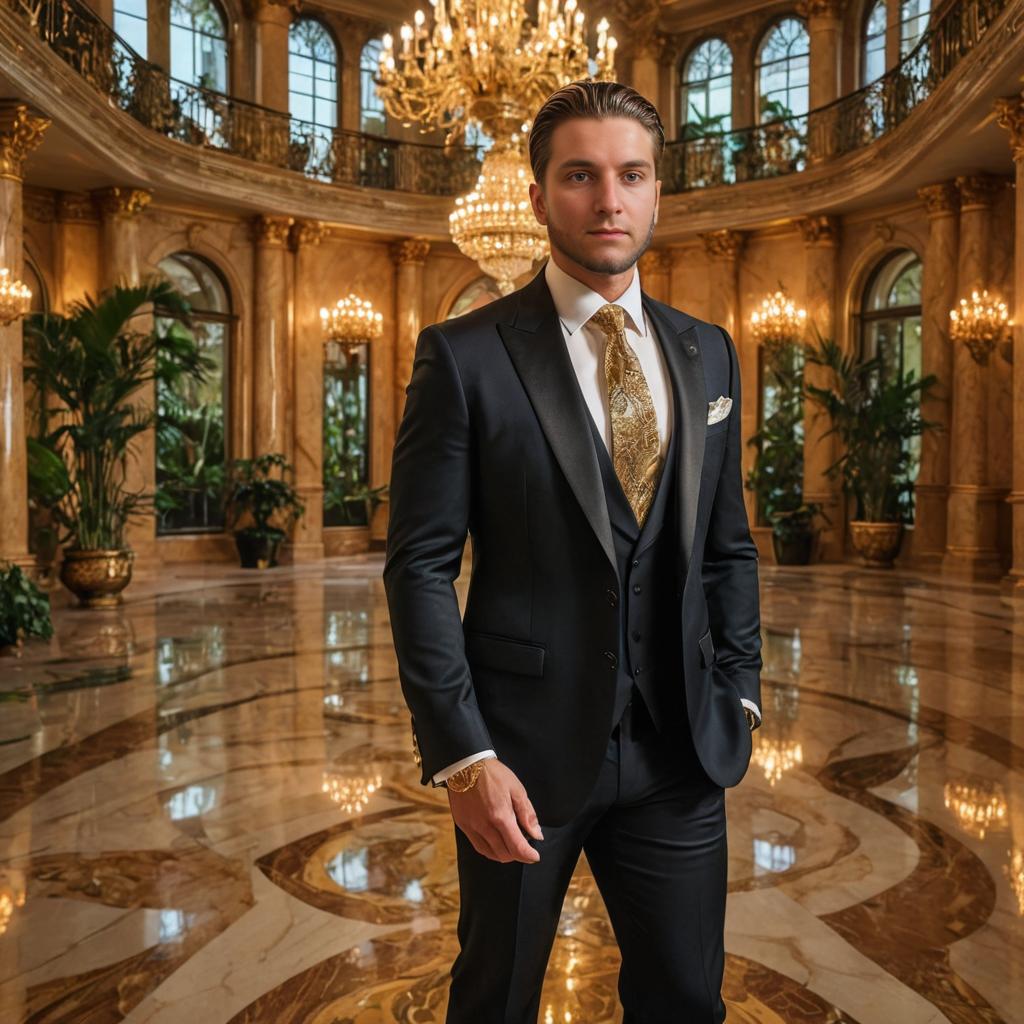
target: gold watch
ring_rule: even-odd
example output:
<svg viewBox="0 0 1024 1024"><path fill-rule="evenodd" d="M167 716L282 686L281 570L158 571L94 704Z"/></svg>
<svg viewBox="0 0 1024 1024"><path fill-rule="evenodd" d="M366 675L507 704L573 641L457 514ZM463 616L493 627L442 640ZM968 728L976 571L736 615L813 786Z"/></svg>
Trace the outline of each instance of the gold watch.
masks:
<svg viewBox="0 0 1024 1024"><path fill-rule="evenodd" d="M751 732L757 728L758 722L754 713L748 706L743 705L744 710L748 727Z"/></svg>
<svg viewBox="0 0 1024 1024"><path fill-rule="evenodd" d="M481 758L451 775L445 780L445 784L451 792L461 793L467 791L475 786L488 758Z"/></svg>

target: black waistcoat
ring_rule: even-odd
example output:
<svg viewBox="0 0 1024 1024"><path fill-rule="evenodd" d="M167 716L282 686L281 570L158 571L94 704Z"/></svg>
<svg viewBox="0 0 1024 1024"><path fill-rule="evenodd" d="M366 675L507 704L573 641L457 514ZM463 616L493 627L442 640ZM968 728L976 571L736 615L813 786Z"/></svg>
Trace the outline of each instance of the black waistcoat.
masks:
<svg viewBox="0 0 1024 1024"><path fill-rule="evenodd" d="M641 529L614 470L611 455L588 409L588 419L599 463L613 537L620 583L617 598L619 614L619 645L616 680L616 697L610 729L618 723L627 703L638 689L659 732L685 714L681 653L680 584L677 573L677 530L671 527L676 517L676 444L678 413L673 414L673 425L662 471L649 512ZM676 410L680 407L672 381L669 394Z"/></svg>

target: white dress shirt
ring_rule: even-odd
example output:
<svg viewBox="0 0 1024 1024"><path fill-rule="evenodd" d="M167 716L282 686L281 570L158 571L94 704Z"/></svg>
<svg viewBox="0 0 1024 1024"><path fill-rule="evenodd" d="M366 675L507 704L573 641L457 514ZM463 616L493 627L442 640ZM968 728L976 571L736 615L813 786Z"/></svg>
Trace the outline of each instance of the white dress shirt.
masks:
<svg viewBox="0 0 1024 1024"><path fill-rule="evenodd" d="M610 407L604 372L605 334L591 318L608 300L563 270L549 257L543 271L561 324L563 337L586 404L610 454L612 434ZM639 361L650 390L657 418L661 455L665 457L671 432L673 407L669 387L669 378L661 348L643 308L638 266L634 266L632 280L623 293L613 302L623 308L626 339ZM481 758L497 756L494 750L486 750L471 755L446 767L432 777L439 783L455 772ZM760 712L755 704L742 697L742 703L751 708L760 721Z"/></svg>

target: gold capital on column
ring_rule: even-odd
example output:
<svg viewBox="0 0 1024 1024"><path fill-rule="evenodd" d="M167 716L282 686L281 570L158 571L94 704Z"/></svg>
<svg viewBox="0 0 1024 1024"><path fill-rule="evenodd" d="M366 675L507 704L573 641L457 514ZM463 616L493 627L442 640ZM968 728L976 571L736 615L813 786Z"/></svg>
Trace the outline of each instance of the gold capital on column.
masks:
<svg viewBox="0 0 1024 1024"><path fill-rule="evenodd" d="M641 257L637 264L641 274L648 274L669 273L672 268L672 257L670 251L663 249L648 249Z"/></svg>
<svg viewBox="0 0 1024 1024"><path fill-rule="evenodd" d="M700 237L707 255L713 259L735 260L739 258L745 245L746 237L744 232L728 229L722 229L717 231L701 233Z"/></svg>
<svg viewBox="0 0 1024 1024"><path fill-rule="evenodd" d="M955 180L960 196L961 210L973 208L986 208L992 205L997 195L1007 185L1007 179L1000 176L985 174L959 175Z"/></svg>
<svg viewBox="0 0 1024 1024"><path fill-rule="evenodd" d="M797 219L797 224L802 234L805 245L833 246L837 244L839 231L839 219L832 215L815 215Z"/></svg>
<svg viewBox="0 0 1024 1024"><path fill-rule="evenodd" d="M112 216L133 217L142 212L152 199L152 193L147 190L115 186L94 190L90 193L97 211L106 216Z"/></svg>
<svg viewBox="0 0 1024 1024"><path fill-rule="evenodd" d="M918 197L924 202L929 217L947 216L954 214L959 211L960 193L954 181L948 181L922 187L917 190Z"/></svg>
<svg viewBox="0 0 1024 1024"><path fill-rule="evenodd" d="M31 114L26 104L11 100L0 100L0 178L21 180L23 176L23 164L28 155L41 144L44 132L52 123L50 119Z"/></svg>
<svg viewBox="0 0 1024 1024"><path fill-rule="evenodd" d="M1010 138L1011 151L1015 162L1024 162L1024 93L1020 96L999 98L995 101L994 106L997 124L1009 132Z"/></svg>
<svg viewBox="0 0 1024 1024"><path fill-rule="evenodd" d="M323 222L311 220L300 220L292 225L290 233L290 244L292 249L297 251L300 247L309 246L317 246L326 237L327 227Z"/></svg>
<svg viewBox="0 0 1024 1024"><path fill-rule="evenodd" d="M798 0L795 9L797 14L803 19L814 18L840 19L843 15L845 5L844 0Z"/></svg>
<svg viewBox="0 0 1024 1024"><path fill-rule="evenodd" d="M405 263L421 263L425 261L430 251L430 243L428 239L411 238L398 240L391 243L389 249L391 258L396 266Z"/></svg>
<svg viewBox="0 0 1024 1024"><path fill-rule="evenodd" d="M285 247L288 242L290 228L294 222L294 218L283 216L256 215L250 222L251 238L255 244L265 247Z"/></svg>

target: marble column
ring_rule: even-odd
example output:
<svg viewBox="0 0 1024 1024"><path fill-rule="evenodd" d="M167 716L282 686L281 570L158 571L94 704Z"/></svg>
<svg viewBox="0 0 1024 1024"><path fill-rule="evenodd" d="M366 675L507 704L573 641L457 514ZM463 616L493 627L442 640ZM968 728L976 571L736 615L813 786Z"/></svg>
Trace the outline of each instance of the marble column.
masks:
<svg viewBox="0 0 1024 1024"><path fill-rule="evenodd" d="M822 561L842 561L844 556L845 506L840 481L829 479L824 470L836 460L834 436L824 436L832 425L827 412L815 403L805 399L804 412L804 500L809 503L820 503L830 522L820 519L821 530L817 557ZM803 218L798 222L805 244L805 295L809 326L814 323L823 338L835 338L834 310L835 306L839 220L830 214ZM805 382L826 388L831 383L829 370L809 364L805 368ZM812 333L808 335L808 341L816 341Z"/></svg>
<svg viewBox="0 0 1024 1024"><path fill-rule="evenodd" d="M326 233L326 226L320 221L299 221L291 229L291 243L294 254L295 305L294 388L294 444L295 486L306 507L305 515L296 523L293 539L293 560L297 562L311 561L323 558L323 365L324 355L320 306L329 305L330 296L324 295L316 259L316 250Z"/></svg>
<svg viewBox="0 0 1024 1024"><path fill-rule="evenodd" d="M406 388L410 380L417 339L422 326L423 310L423 273L425 261L430 249L430 243L427 239L412 238L395 241L391 244L390 253L396 268L395 309L395 400L394 407L396 424L400 422L405 408Z"/></svg>
<svg viewBox="0 0 1024 1024"><path fill-rule="evenodd" d="M959 191L952 181L922 187L917 194L927 207L929 230L922 270L921 321L922 375L935 374L939 381L922 403L922 414L925 419L939 424L937 429L925 432L921 439L921 460L915 487L914 561L919 567L936 569L940 567L946 549L947 515L950 475L950 441L951 407L954 377L952 344L949 335L949 311L956 303L959 223Z"/></svg>
<svg viewBox="0 0 1024 1024"><path fill-rule="evenodd" d="M152 199L152 194L144 190L115 186L92 191L91 196L100 219L100 285L102 290L111 289L114 285L135 286L142 282L139 230L141 215ZM126 488L152 494L156 486L155 428L151 428L135 438L131 446L125 474ZM135 552L137 569L143 571L153 568L157 561L156 516L152 513L129 520L125 532L126 544ZM154 408L156 401L155 384L151 381L132 396L131 401L147 410ZM132 320L132 329L143 331L152 330L153 324L152 315Z"/></svg>
<svg viewBox="0 0 1024 1024"><path fill-rule="evenodd" d="M1012 282L1013 300L1012 320L1014 324L1012 338L1013 367L1012 374L1013 414L1012 437L1012 490L1008 499L1012 508L1012 565L1004 581L1016 589L1024 587L1024 94L999 100L995 104L997 123L1009 132L1011 150L1015 165L1014 229L1014 249Z"/></svg>
<svg viewBox="0 0 1024 1024"><path fill-rule="evenodd" d="M809 41L809 111L814 112L832 103L840 96L841 84L840 78L843 5L842 0L798 0L797 13L806 18ZM831 110L809 116L808 125L808 157L811 164L819 163L831 157L836 149L836 111Z"/></svg>
<svg viewBox="0 0 1024 1024"><path fill-rule="evenodd" d="M642 289L654 299L666 303L670 302L670 296L672 257L670 251L663 249L648 249L641 257L638 263L638 269Z"/></svg>
<svg viewBox="0 0 1024 1024"><path fill-rule="evenodd" d="M739 267L746 236L743 232L727 229L700 234L708 261L708 286L707 315L709 322L722 325L733 339L739 360L742 391L741 434L744 443L741 455L743 478L750 472L756 453L753 447L746 444L746 440L758 431L758 347L754 340L742 337L739 283ZM756 501L754 493L744 487L744 499L750 524L756 523Z"/></svg>
<svg viewBox="0 0 1024 1024"><path fill-rule="evenodd" d="M289 301L287 281L287 244L292 218L258 215L251 222L254 251L254 299L252 379L253 456L279 451L289 458L288 411L290 392L288 376L289 356Z"/></svg>
<svg viewBox="0 0 1024 1024"><path fill-rule="evenodd" d="M29 551L28 520L28 495L23 368L23 327L21 319L0 325L0 525L0 561L11 561L28 570L35 562ZM0 100L0 268L8 269L10 279L23 281L23 176L25 159L38 147L51 120L31 114L27 105L13 100Z"/></svg>
<svg viewBox="0 0 1024 1024"><path fill-rule="evenodd" d="M255 103L283 112L289 111L289 84L288 79L289 29L293 15L288 5L258 0L250 4L254 36L254 80Z"/></svg>
<svg viewBox="0 0 1024 1024"><path fill-rule="evenodd" d="M950 491L947 509L947 538L943 573L971 579L989 579L1001 573L1001 558L997 543L998 511L1006 491L989 485L987 470L988 460L988 396L989 366L976 362L965 344L957 344L953 352L954 374L951 449ZM972 290L987 287L990 267L992 208L997 191L1003 187L1002 179L988 175L958 176L956 184L960 197L959 253L957 272L957 299L970 296Z"/></svg>

